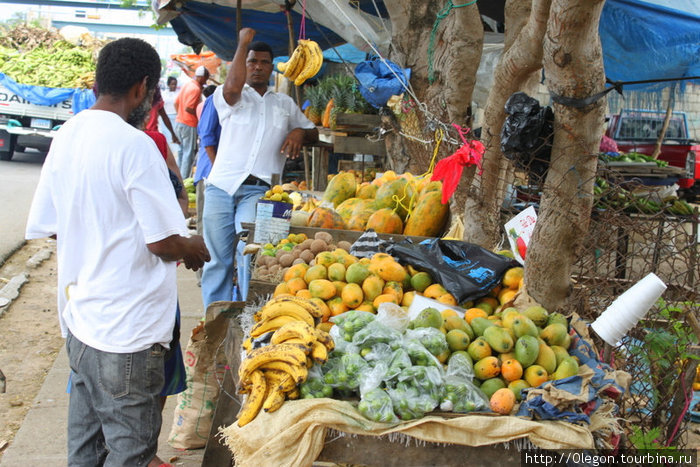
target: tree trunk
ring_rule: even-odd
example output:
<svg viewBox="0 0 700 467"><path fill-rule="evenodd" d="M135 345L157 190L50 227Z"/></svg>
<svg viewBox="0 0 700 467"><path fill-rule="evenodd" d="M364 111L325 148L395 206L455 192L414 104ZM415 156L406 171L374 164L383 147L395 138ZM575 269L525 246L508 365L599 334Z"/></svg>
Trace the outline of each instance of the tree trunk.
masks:
<svg viewBox="0 0 700 467"><path fill-rule="evenodd" d="M425 104L425 109L436 119L448 125L452 123L467 125L470 104L483 44L483 28L476 4L464 7L453 8L440 23L435 35L433 56L429 58L428 49L432 30L438 14L443 7L442 2L426 2L422 0L386 0L385 4L392 21L392 47L389 58L400 66L412 68L412 89L419 101ZM407 138L399 145L394 138L387 148L390 160L403 160L409 155L408 171L418 175L424 173L429 167L433 152L432 143L423 143ZM432 141L434 137L434 127L422 112L417 112L420 135L414 135L425 141ZM458 149L443 144L441 154L448 155ZM431 58L435 80L430 84L427 77ZM391 153L398 150L398 154Z"/></svg>
<svg viewBox="0 0 700 467"><path fill-rule="evenodd" d="M529 246L525 274L527 292L547 309L554 310L562 305L569 292L571 269L576 257L576 252L587 232L593 200L593 189L597 165L597 152L604 123L605 99L600 99L590 105L579 107L554 103L555 129L550 165L544 187L536 226ZM593 95L604 89L605 80L598 26L604 0L553 0L544 45L544 67L550 94L580 100Z"/></svg>
<svg viewBox="0 0 700 467"><path fill-rule="evenodd" d="M511 36L506 38L506 44L513 44L504 51L495 73L493 86L490 92L485 112L485 122L482 128L481 139L486 148L482 164L483 174L473 178L464 210L465 222L465 240L491 249L497 244L500 234L500 209L506 184L502 182L509 175L508 162L502 154L500 147L500 134L505 118L504 105L508 98L515 92L532 83L532 75L542 67L542 44L547 25L551 0L534 0L526 23L518 30L525 15L523 2L515 0L507 2L506 32L510 30ZM515 26L511 29L511 18Z"/></svg>

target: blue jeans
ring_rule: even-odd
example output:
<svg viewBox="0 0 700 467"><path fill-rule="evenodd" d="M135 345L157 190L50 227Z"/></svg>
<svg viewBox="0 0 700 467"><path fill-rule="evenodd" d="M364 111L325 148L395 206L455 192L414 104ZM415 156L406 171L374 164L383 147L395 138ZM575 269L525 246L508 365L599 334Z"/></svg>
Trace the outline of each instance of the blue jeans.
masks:
<svg viewBox="0 0 700 467"><path fill-rule="evenodd" d="M197 128L189 126L179 122L175 122L174 129L180 141L180 151L179 149L176 162L181 171L182 179L190 178L197 145Z"/></svg>
<svg viewBox="0 0 700 467"><path fill-rule="evenodd" d="M158 438L161 426L160 393L164 383L164 372L163 365L166 349L158 343L141 352L119 354L100 351L86 345L69 333L66 342L70 366L73 373L69 404L68 425L68 464L72 467L102 467L145 466L156 456Z"/></svg>
<svg viewBox="0 0 700 467"><path fill-rule="evenodd" d="M233 293L234 253L235 247L238 283L241 299L246 301L250 275L250 256L242 254L245 246L244 241L237 241L237 237L243 230L241 224L255 222L256 203L269 187L265 186L241 185L232 196L215 186L207 184L205 191L206 202L203 211L203 236L212 260L204 264L201 283L204 311L213 301L231 301Z"/></svg>

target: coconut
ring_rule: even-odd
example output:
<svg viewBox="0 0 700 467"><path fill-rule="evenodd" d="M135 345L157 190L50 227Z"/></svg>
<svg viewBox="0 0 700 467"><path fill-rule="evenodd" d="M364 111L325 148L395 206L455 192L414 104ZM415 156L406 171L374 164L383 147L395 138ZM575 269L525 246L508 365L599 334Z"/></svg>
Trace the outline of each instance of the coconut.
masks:
<svg viewBox="0 0 700 467"><path fill-rule="evenodd" d="M288 253L281 256L278 261L280 266L284 267L288 267L291 265L295 258L293 254L289 253Z"/></svg>
<svg viewBox="0 0 700 467"><path fill-rule="evenodd" d="M351 248L351 243L347 241L340 241L337 243L337 247L346 251L347 252L349 252Z"/></svg>
<svg viewBox="0 0 700 467"><path fill-rule="evenodd" d="M328 244L327 242L321 239L316 239L314 240L313 240L310 246L310 251L315 255L319 253L319 252L326 251Z"/></svg>
<svg viewBox="0 0 700 467"><path fill-rule="evenodd" d="M315 233L314 238L314 239L319 240L323 240L327 244L332 243L333 239L332 235L327 232L323 231L322 231Z"/></svg>
<svg viewBox="0 0 700 467"><path fill-rule="evenodd" d="M301 252L300 257L305 263L309 264L315 257L314 253L310 250L305 250Z"/></svg>

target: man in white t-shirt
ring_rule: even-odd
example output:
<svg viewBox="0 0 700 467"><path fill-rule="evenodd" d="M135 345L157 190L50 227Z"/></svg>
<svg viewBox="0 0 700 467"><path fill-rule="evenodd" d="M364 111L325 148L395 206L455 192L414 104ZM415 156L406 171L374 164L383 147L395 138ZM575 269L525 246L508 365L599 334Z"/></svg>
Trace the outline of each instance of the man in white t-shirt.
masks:
<svg viewBox="0 0 700 467"><path fill-rule="evenodd" d="M43 167L28 219L26 239L56 236L58 261L58 304L60 324L66 343L72 374L68 426L68 466L157 466L163 463L155 454L161 423L159 399L164 377L163 360L172 336L176 305L176 261L182 260L188 268L198 270L210 257L201 236L189 237L183 214L172 192L172 186L162 157L152 139L126 122L142 120L148 112L161 67L157 52L144 41L127 38L111 42L102 49L98 59L96 79L100 92L96 104L67 121L55 136Z"/></svg>
<svg viewBox="0 0 700 467"><path fill-rule="evenodd" d="M233 259L235 250L238 273L238 286L241 300L246 300L250 273L250 257L243 254L243 242L235 240L242 230L242 223L254 222L256 203L270 187L272 174L282 174L286 157L294 159L298 157L303 144L315 142L318 138L318 131L289 96L268 90L268 84L273 68L273 53L269 45L261 42L251 43L256 31L245 27L240 31L237 48L224 85L217 88L212 97L221 125L221 133L215 160L207 182L203 215L203 232L206 244L213 258L204 266L201 285L205 310L211 302L233 299Z"/></svg>

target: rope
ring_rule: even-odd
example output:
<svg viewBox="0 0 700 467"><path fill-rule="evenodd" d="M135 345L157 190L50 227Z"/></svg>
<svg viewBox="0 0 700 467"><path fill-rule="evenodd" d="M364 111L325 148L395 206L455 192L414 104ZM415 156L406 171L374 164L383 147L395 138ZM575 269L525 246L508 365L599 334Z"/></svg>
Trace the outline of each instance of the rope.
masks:
<svg viewBox="0 0 700 467"><path fill-rule="evenodd" d="M300 23L299 38L300 39L306 39L306 30L305 26L306 12L306 0L302 0L302 11Z"/></svg>
<svg viewBox="0 0 700 467"><path fill-rule="evenodd" d="M433 64L434 46L437 30L441 21L448 16L452 9L469 6L475 4L477 0L473 0L464 4L454 5L451 0L448 0L444 8L438 13L431 32L428 50L428 80L430 84L433 84L435 78L434 73Z"/></svg>

